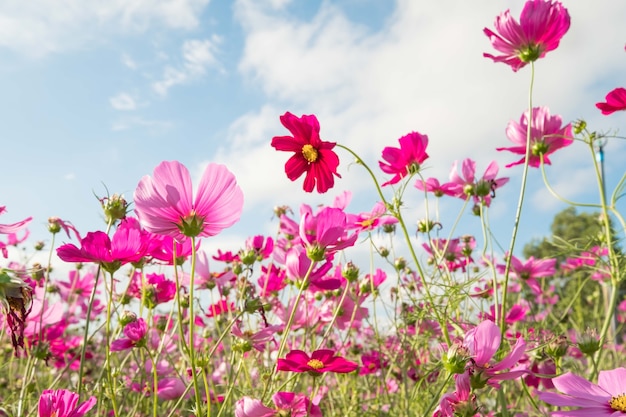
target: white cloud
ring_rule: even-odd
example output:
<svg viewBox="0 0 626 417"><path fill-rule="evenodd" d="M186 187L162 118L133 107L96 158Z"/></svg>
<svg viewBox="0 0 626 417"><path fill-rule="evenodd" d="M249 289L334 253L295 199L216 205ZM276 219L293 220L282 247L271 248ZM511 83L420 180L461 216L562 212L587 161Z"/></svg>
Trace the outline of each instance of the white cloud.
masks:
<svg viewBox="0 0 626 417"><path fill-rule="evenodd" d="M161 120L153 120L145 119L141 117L126 117L128 118L123 118L113 123L110 130L117 131L121 131L126 130L137 127L141 127L146 128L152 132L158 133L171 128L173 126L172 122Z"/></svg>
<svg viewBox="0 0 626 417"><path fill-rule="evenodd" d="M122 55L121 60L122 64L130 69L134 70L138 68L136 63L131 56L125 53L123 54Z"/></svg>
<svg viewBox="0 0 626 417"><path fill-rule="evenodd" d="M135 100L130 94L126 93L120 93L115 96L110 98L109 101L111 105L115 110L126 111L135 110L137 107Z"/></svg>
<svg viewBox="0 0 626 417"><path fill-rule="evenodd" d="M330 2L323 2L315 16L302 20L266 2L239 0L235 6L236 17L245 30L245 48L239 67L240 72L267 94L268 104L233 123L229 142L219 156L239 171L248 197L266 201L278 195L285 199L302 200L301 179L295 185L285 178L282 168L289 155L270 149L271 136L288 134L277 119L286 109L297 114L317 114L321 124L321 135L324 140L339 141L355 150L377 172L377 161L384 146L397 146L397 138L414 129L430 137L427 175L447 179L452 161L472 157L483 168L493 159L499 161L502 176L516 176L516 171L503 169L504 165L513 160L511 154L495 151L496 147L510 146L503 132L509 120L518 119L527 106L530 67L513 74L510 68L482 57L482 52L491 52L492 48L482 29L493 24L495 17L505 9L500 1L483 2L479 8L474 2L422 2L399 0L395 11L378 32L352 22ZM558 48L536 64L534 105L546 105L569 121L587 113L595 121L605 122L592 104L606 94L598 86L604 75L626 70L626 58L623 52L624 35L621 17L626 15L626 3L605 0L597 3L565 2L572 16L572 27ZM371 183L361 168L350 164L352 157L338 150L341 159L339 189L371 189ZM563 161L563 176L584 177L578 165ZM511 14L519 16L521 6L515 4ZM314 196L317 202L330 197Z"/></svg>
<svg viewBox="0 0 626 417"><path fill-rule="evenodd" d="M170 88L176 85L188 83L205 75L207 70L212 67L217 67L219 64L214 54L218 51L217 45L222 41L220 37L214 35L211 39L197 40L189 40L185 41L182 47L182 63L179 67L167 66L164 71L162 79L152 84L154 89L159 95L166 96Z"/></svg>
<svg viewBox="0 0 626 417"><path fill-rule="evenodd" d="M39 56L74 48L102 39L103 35L124 32L142 32L154 24L170 28L190 30L198 26L200 14L210 0L92 0L88 1L80 0L7 0L0 2L0 47L6 47L18 53L33 56Z"/></svg>

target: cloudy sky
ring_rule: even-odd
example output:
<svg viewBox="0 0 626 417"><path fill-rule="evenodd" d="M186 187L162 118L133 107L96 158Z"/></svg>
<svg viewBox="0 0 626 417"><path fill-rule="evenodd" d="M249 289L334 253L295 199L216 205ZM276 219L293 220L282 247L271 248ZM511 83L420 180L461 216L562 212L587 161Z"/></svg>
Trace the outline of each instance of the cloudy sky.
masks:
<svg viewBox="0 0 626 417"><path fill-rule="evenodd" d="M518 18L523 1L320 0L133 0L7 0L0 3L0 103L4 177L0 183L0 203L9 210L0 220L3 224L33 215L32 236L46 240L45 225L49 215L72 221L82 233L104 228L96 196L121 192L130 200L139 179L163 160L178 160L187 165L196 178L209 160L224 163L235 173L247 199L241 223L218 241L234 248L247 236L276 230L271 222L273 206L326 203L346 189L355 194L350 211L367 211L378 198L363 170L340 150L342 180L326 196L304 195L300 180L292 184L284 175L283 166L288 156L269 147L272 136L287 134L278 117L285 112L318 115L324 140L341 142L356 151L385 180L376 163L384 146L397 146L397 138L413 130L430 136L425 175L447 180L452 162L470 157L476 160L480 174L494 158L511 182L497 194L491 213L494 230L504 243L511 231L522 168L503 168L517 157L494 149L509 145L503 131L510 120L519 118L528 105L529 67L514 74L509 67L483 58L483 52L493 52L482 28L491 27L496 16L507 8ZM534 102L571 121L583 117L592 129L608 131L625 127L626 112L603 117L594 105L615 87L626 86L626 25L626 2L611 0L589 2L565 0L573 24L558 48L536 64ZM548 174L555 188L570 200L590 202L598 198L589 152L581 142L555 154ZM537 170L531 172L521 240L546 234L553 214L565 206L547 193ZM614 186L624 171L626 156L624 141L612 140L606 144L608 187ZM406 221L413 224L425 214L422 196L409 190ZM441 208L450 228L461 202L443 200ZM476 230L477 220L467 211L459 233Z"/></svg>

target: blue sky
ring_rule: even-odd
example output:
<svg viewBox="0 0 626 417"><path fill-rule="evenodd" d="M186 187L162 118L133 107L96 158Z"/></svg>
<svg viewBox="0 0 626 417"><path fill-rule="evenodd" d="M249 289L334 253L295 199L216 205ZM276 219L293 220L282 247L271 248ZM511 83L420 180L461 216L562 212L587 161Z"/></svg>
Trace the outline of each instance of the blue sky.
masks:
<svg viewBox="0 0 626 417"><path fill-rule="evenodd" d="M491 213L494 229L506 245L512 224L522 167L505 169L503 165L517 159L513 154L495 152L496 147L510 146L503 132L510 119L518 120L527 105L529 68L514 72L481 56L492 51L482 27L492 27L496 15L508 8L517 18L524 2L499 0L426 2L411 0L306 0L170 0L65 0L62 7L54 0L11 0L0 3L0 103L4 172L0 187L0 203L9 209L0 219L4 224L32 215L31 233L35 239L48 239L44 228L49 215L72 221L82 233L104 228L95 194L121 193L130 200L137 182L161 161L177 159L187 165L196 178L209 160L224 163L235 173L247 199L241 223L210 245L237 248L248 235L274 232L272 206L287 204L296 209L301 202L328 203L342 190L353 190L354 202L349 211L369 211L377 197L364 174L345 153L340 152L342 180L326 196L304 195L300 180L291 184L282 171L288 154L275 152L269 145L272 136L287 134L277 118L286 111L319 116L323 139L347 144L375 169L383 146L397 146L398 137L415 130L430 137L426 175L446 180L453 161L470 157L477 160L480 174L494 158L511 181L497 196ZM624 128L626 113L602 116L593 104L613 88L626 85L626 25L626 3L609 0L589 2L565 1L573 21L559 48L537 63L534 104L547 106L568 121L584 117L592 129L603 130ZM596 188L585 146L577 144L555 154L548 172L555 188L572 200L596 201ZM538 171L532 170L520 241L546 234L553 214L565 207L546 193ZM612 140L607 146L607 172L609 189L624 172L625 142ZM415 190L407 199L407 218L411 224L424 215L424 203ZM441 208L451 224L461 203L443 200ZM467 212L460 232L476 232L477 221Z"/></svg>

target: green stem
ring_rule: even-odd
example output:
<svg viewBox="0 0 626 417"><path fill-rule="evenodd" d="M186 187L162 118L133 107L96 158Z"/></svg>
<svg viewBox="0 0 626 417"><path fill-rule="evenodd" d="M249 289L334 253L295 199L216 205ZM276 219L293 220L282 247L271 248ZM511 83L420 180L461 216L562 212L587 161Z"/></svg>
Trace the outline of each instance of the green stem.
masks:
<svg viewBox="0 0 626 417"><path fill-rule="evenodd" d="M534 66L534 62L530 62L531 75L529 91L528 104L527 135L526 140L526 151L521 182L521 187L515 217L514 224L508 254L505 260L505 266L503 290L500 314L500 326L502 339L505 337L506 327L506 320L507 298L509 278L511 266L511 261L513 254L520 222L521 215L525 194L527 180L529 167L529 161L531 153L531 148L533 116L533 102L532 97L535 71Z"/></svg>

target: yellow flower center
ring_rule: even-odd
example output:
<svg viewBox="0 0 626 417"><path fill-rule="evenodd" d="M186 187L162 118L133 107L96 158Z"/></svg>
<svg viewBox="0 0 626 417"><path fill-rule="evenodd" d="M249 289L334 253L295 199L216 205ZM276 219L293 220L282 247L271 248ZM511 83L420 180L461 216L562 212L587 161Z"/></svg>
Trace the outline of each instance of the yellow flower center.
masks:
<svg viewBox="0 0 626 417"><path fill-rule="evenodd" d="M324 366L323 362L322 362L319 360L315 359L311 359L311 360L307 362L307 365L316 370L323 368Z"/></svg>
<svg viewBox="0 0 626 417"><path fill-rule="evenodd" d="M623 412L626 412L626 393L625 395L624 393L620 395L612 398L609 402L610 407L615 410Z"/></svg>
<svg viewBox="0 0 626 417"><path fill-rule="evenodd" d="M374 219L368 219L360 222L361 226L365 228L368 228L372 226L374 222Z"/></svg>
<svg viewBox="0 0 626 417"><path fill-rule="evenodd" d="M318 152L316 148L309 144L307 144L302 147L302 153L305 159L310 163L316 162L318 158Z"/></svg>

